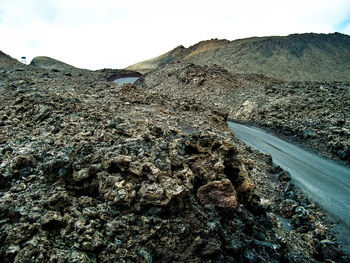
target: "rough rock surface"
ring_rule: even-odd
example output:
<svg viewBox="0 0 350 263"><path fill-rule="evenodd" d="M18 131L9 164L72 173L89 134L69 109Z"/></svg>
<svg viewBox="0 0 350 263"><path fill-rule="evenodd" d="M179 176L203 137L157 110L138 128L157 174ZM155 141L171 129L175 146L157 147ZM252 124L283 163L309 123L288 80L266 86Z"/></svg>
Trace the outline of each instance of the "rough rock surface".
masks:
<svg viewBox="0 0 350 263"><path fill-rule="evenodd" d="M274 173L270 158L240 143L227 126L227 113L218 105L200 102L188 92L180 92L182 86L202 93L203 76L194 74L186 68L179 68L175 76L181 84L165 92L160 88L162 72L146 76L138 84L120 86L108 81L104 72L59 71L27 66L0 66L0 244L0 261L6 262L258 262L344 262L348 260L330 232L331 224L317 207L311 203L282 175ZM223 198L208 198L212 192L219 192ZM217 75L227 76L220 68ZM214 84L216 74L210 75Z"/></svg>
<svg viewBox="0 0 350 263"><path fill-rule="evenodd" d="M164 94L171 92L176 98L189 97L196 102L214 110L219 109L221 114L227 115L229 119L267 127L281 136L310 148L327 157L350 162L350 103L350 82L287 82L269 78L262 75L246 74L233 74L219 66L201 66L189 63L172 63L156 71L148 73L143 85Z"/></svg>
<svg viewBox="0 0 350 263"><path fill-rule="evenodd" d="M200 187L197 192L197 197L202 205L212 205L215 207L230 211L235 209L237 206L237 198L235 189L229 179L225 179L218 181L214 181Z"/></svg>
<svg viewBox="0 0 350 263"><path fill-rule="evenodd" d="M247 100L239 108L233 117L238 120L245 121L261 126L269 128L278 134L289 139L300 143L310 148L315 150L325 156L350 163L350 82L291 82L274 85L269 85L262 89L245 94ZM248 108L244 104L248 102L253 105L248 114L244 115L241 110Z"/></svg>

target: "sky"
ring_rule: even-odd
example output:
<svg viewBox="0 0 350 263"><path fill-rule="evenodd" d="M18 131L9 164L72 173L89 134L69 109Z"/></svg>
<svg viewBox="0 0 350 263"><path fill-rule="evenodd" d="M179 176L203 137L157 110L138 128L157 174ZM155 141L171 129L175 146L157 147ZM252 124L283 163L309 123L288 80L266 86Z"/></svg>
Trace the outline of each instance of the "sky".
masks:
<svg viewBox="0 0 350 263"><path fill-rule="evenodd" d="M350 0L210 0L180 0L174 1L146 0L0 0L0 50L19 60L23 56L27 57L28 64L34 56L48 56L80 68L94 69L109 68L124 68L130 65L162 54L180 45L187 47L200 41L214 38L234 40L234 39L258 36L286 35L296 33L329 33L338 32L350 35Z"/></svg>

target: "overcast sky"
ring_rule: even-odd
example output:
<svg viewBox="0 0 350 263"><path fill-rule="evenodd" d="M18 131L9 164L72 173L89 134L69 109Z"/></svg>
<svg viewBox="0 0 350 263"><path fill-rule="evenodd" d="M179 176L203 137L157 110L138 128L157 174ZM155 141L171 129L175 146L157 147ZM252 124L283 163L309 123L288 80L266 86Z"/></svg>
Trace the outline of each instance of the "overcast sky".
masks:
<svg viewBox="0 0 350 263"><path fill-rule="evenodd" d="M0 50L19 60L21 56L26 56L28 63L34 56L49 56L75 66L89 69L108 68L123 68L131 64L162 54L180 45L187 47L200 41L215 38L233 39L257 36L284 35L309 32L324 33L340 32L350 35L350 0L214 0L191 0L163 1L155 0L0 0Z"/></svg>

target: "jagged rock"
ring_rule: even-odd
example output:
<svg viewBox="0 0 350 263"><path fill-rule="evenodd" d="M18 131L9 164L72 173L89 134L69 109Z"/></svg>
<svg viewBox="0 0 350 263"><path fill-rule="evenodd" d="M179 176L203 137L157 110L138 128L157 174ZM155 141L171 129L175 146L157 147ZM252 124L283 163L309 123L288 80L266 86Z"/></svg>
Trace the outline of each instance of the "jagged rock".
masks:
<svg viewBox="0 0 350 263"><path fill-rule="evenodd" d="M275 166L275 165L271 167L270 172L273 174L277 174L282 172L284 170L279 166Z"/></svg>
<svg viewBox="0 0 350 263"><path fill-rule="evenodd" d="M6 177L2 174L0 174L0 189L3 189L7 187L8 183L8 178Z"/></svg>
<svg viewBox="0 0 350 263"><path fill-rule="evenodd" d="M181 185L181 182L177 180L171 178L163 177L161 180L160 184L156 183L151 184L143 182L139 191L138 194L141 198L141 203L148 204L166 205L175 197L179 197L185 192L185 187Z"/></svg>
<svg viewBox="0 0 350 263"><path fill-rule="evenodd" d="M130 204L136 195L135 186L130 182L125 181L120 174L113 175L109 175L108 173L102 172L97 175L99 183L99 193L103 196L106 201L110 201L116 204Z"/></svg>
<svg viewBox="0 0 350 263"><path fill-rule="evenodd" d="M290 218L295 214L295 210L298 205L296 201L295 200L287 199L283 201L282 202L280 206L280 214L285 218Z"/></svg>
<svg viewBox="0 0 350 263"><path fill-rule="evenodd" d="M222 179L224 180L211 182L205 185L200 187L197 192L197 197L202 205L212 205L221 209L228 210L228 211L233 210L238 206L236 192L231 182L227 179Z"/></svg>
<svg viewBox="0 0 350 263"><path fill-rule="evenodd" d="M31 155L20 155L15 159L13 165L12 163L11 168L13 172L14 173L18 173L20 169L27 167L30 167L35 168L36 166L36 162L35 158Z"/></svg>
<svg viewBox="0 0 350 263"><path fill-rule="evenodd" d="M89 169L87 168L83 168L85 169L82 169L78 171L74 171L73 174L73 179L75 182L79 182L86 179L90 176L89 171Z"/></svg>
<svg viewBox="0 0 350 263"><path fill-rule="evenodd" d="M284 172L280 172L278 175L279 180L282 181L290 181L291 179L290 173L287 171L282 171Z"/></svg>
<svg viewBox="0 0 350 263"><path fill-rule="evenodd" d="M45 228L47 230L52 232L55 229L61 226L62 226L63 220L62 215L61 217L60 213L53 211L48 211L42 218L42 223L41 221L43 228Z"/></svg>

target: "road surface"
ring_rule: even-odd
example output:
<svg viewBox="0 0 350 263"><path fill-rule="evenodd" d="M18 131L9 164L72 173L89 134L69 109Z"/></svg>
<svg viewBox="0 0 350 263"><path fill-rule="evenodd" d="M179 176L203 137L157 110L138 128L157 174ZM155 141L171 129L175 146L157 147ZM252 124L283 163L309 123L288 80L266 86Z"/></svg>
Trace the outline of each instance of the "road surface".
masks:
<svg viewBox="0 0 350 263"><path fill-rule="evenodd" d="M290 172L294 183L302 189L310 199L322 206L331 216L334 220L338 221L338 230L343 232L341 237L343 245L350 248L350 167L338 163L324 158L309 152L282 140L258 128L250 127L232 122L228 122L229 127L233 130L238 138L245 143L264 153L270 153L273 159L274 164L281 166L283 169Z"/></svg>

